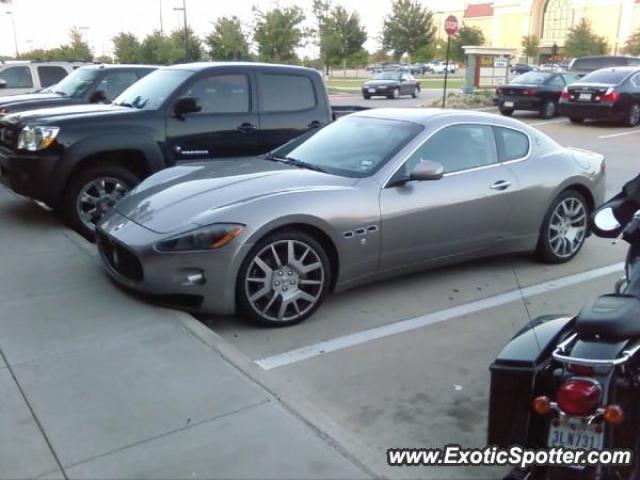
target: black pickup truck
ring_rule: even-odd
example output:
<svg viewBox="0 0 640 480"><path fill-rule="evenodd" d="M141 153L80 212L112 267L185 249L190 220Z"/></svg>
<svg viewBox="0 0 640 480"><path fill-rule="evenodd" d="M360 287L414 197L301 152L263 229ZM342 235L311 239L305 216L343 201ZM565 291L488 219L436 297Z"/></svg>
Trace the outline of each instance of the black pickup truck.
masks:
<svg viewBox="0 0 640 480"><path fill-rule="evenodd" d="M112 65L100 64L81 67L75 70L56 84L37 92L0 97L0 117L7 114L45 108L95 103L110 103L127 88L157 68L153 66L139 65Z"/></svg>
<svg viewBox="0 0 640 480"><path fill-rule="evenodd" d="M254 63L221 62L177 65L156 70L128 88L110 105L89 105L39 110L4 116L0 121L0 181L17 193L43 202L60 213L70 226L91 239L95 222L134 186L150 174L181 162L262 154L311 129L317 129L332 121L334 116L320 72L307 68Z"/></svg>

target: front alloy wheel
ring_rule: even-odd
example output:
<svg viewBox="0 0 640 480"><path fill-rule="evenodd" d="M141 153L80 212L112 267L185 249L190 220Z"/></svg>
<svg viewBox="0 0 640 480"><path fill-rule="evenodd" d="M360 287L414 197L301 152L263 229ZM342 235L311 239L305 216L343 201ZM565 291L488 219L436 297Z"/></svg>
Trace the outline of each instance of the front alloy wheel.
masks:
<svg viewBox="0 0 640 480"><path fill-rule="evenodd" d="M573 191L565 191L558 197L549 210L544 220L539 241L538 252L542 259L551 263L563 263L574 257L579 251L583 245L588 231L588 219L589 211L586 201L580 193Z"/></svg>
<svg viewBox="0 0 640 480"><path fill-rule="evenodd" d="M258 243L247 257L241 270L238 285L240 310L258 323L269 326L282 326L295 324L309 317L321 304L328 291L331 276L329 260L321 245L313 238L301 232L291 231L277 234Z"/></svg>

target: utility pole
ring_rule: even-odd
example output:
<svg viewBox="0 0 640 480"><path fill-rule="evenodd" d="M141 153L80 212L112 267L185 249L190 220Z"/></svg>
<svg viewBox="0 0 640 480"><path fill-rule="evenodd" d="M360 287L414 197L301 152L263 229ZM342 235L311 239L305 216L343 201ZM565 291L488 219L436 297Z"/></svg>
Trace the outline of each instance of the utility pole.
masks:
<svg viewBox="0 0 640 480"><path fill-rule="evenodd" d="M184 28L184 39L185 57L185 61L189 59L188 44L188 26L187 19L186 0L182 0L183 7L174 7L174 10L183 12Z"/></svg>
<svg viewBox="0 0 640 480"><path fill-rule="evenodd" d="M163 19L162 4L162 0L159 0L159 13L160 27L160 31L162 34L164 30L163 27Z"/></svg>
<svg viewBox="0 0 640 480"><path fill-rule="evenodd" d="M16 59L19 59L19 52L18 48L17 37L15 19L14 12L12 11L6 11L6 14L11 16L12 25L13 31L14 42Z"/></svg>

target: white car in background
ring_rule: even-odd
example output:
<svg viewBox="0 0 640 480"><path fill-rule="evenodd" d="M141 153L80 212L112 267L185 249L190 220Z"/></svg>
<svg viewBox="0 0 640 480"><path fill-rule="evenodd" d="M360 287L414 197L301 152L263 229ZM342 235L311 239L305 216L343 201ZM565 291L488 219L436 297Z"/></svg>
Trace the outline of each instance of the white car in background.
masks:
<svg viewBox="0 0 640 480"><path fill-rule="evenodd" d="M40 90L56 84L65 77L72 71L80 65L66 62L43 62L17 61L13 62L0 63L0 96L18 95Z"/></svg>
<svg viewBox="0 0 640 480"><path fill-rule="evenodd" d="M443 61L432 63L430 69L433 73L438 74L444 74L446 70L450 73L455 73L459 67L457 64L450 62L447 69L447 64Z"/></svg>

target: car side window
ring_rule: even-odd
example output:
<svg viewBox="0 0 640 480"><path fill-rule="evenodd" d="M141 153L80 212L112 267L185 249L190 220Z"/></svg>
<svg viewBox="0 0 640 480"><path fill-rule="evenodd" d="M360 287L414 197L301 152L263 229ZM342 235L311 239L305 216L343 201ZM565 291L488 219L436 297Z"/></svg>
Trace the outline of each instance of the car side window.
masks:
<svg viewBox="0 0 640 480"><path fill-rule="evenodd" d="M635 75L634 75L631 80L632 83L635 87L640 88L640 73Z"/></svg>
<svg viewBox="0 0 640 480"><path fill-rule="evenodd" d="M7 83L6 88L33 88L33 81L31 72L29 67L24 66L8 67L4 70L0 71L0 79L4 80Z"/></svg>
<svg viewBox="0 0 640 480"><path fill-rule="evenodd" d="M577 81L578 79L578 77L576 75L572 74L564 74L563 76L566 83L568 85Z"/></svg>
<svg viewBox="0 0 640 480"><path fill-rule="evenodd" d="M528 136L521 132L513 129L500 127L494 127L499 161L502 162L510 161L526 157L529 151L529 140Z"/></svg>
<svg viewBox="0 0 640 480"><path fill-rule="evenodd" d="M246 74L218 74L201 79L197 81L185 92L184 96L196 98L198 104L201 108L200 114L223 113L246 113L250 111L250 91L249 80Z"/></svg>
<svg viewBox="0 0 640 480"><path fill-rule="evenodd" d="M135 72L127 71L120 72L107 72L99 83L95 90L104 90L107 100L111 101L114 99L127 88L138 80L138 77Z"/></svg>
<svg viewBox="0 0 640 480"><path fill-rule="evenodd" d="M405 165L405 172L407 176L419 162L427 160L438 162L443 165L445 174L462 171L474 168L491 165L497 163L497 154L493 131L489 125L462 124L447 127L437 132L420 147L414 153L407 161Z"/></svg>
<svg viewBox="0 0 640 480"><path fill-rule="evenodd" d="M56 66L38 66L37 68L40 79L40 83L42 87L48 87L52 85L56 84L65 77L67 76L67 72L64 68Z"/></svg>
<svg viewBox="0 0 640 480"><path fill-rule="evenodd" d="M564 87L565 85L565 81L564 81L562 76L555 76L550 82L549 84L552 86L559 87Z"/></svg>
<svg viewBox="0 0 640 480"><path fill-rule="evenodd" d="M259 76L260 80L260 103L262 112L281 112L306 110L315 107L317 100L314 86L310 78L306 76L298 75L264 73Z"/></svg>

